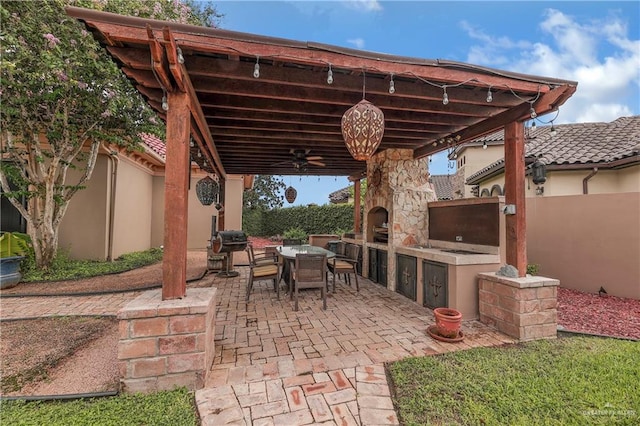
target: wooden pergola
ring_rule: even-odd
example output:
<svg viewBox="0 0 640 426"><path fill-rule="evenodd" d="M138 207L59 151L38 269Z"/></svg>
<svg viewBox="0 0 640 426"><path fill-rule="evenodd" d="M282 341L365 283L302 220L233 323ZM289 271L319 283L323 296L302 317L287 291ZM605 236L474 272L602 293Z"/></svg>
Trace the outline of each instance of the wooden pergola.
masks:
<svg viewBox="0 0 640 426"><path fill-rule="evenodd" d="M505 129L506 204L515 205L516 214L507 216L507 263L516 266L523 276L526 270L524 121L557 110L576 90L577 82L514 73L445 60L418 59L202 27L124 16L69 6L66 13L82 22L111 56L149 104L167 124L165 207L165 257L163 275L163 299L182 298L186 291L186 249L188 172L190 161L196 161L202 169L217 175L224 182L228 174L257 175L306 175L349 176L359 193L359 180L366 175L366 163L354 160L346 149L341 131L341 118L345 111L365 97L385 113L385 133L379 149L412 149L415 158L422 158L460 145L501 128ZM291 150L299 150L313 157L319 156L324 166L309 163L297 168Z"/></svg>

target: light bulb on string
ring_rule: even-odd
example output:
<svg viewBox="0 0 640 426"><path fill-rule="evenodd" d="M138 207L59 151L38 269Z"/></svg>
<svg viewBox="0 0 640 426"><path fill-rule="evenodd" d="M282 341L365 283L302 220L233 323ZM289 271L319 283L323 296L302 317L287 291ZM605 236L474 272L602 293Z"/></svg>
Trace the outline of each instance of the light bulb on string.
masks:
<svg viewBox="0 0 640 426"><path fill-rule="evenodd" d="M256 63L254 67L253 77L255 78L259 78L260 76L260 69L259 60L259 56L256 56Z"/></svg>
<svg viewBox="0 0 640 426"><path fill-rule="evenodd" d="M537 114L534 108L532 106L530 109L530 115L532 119L535 119L537 116Z"/></svg>
<svg viewBox="0 0 640 426"><path fill-rule="evenodd" d="M447 105L449 103L449 99L448 95L446 91L446 86L444 86L443 89L444 90L443 97L442 101L443 105Z"/></svg>
<svg viewBox="0 0 640 426"><path fill-rule="evenodd" d="M185 61L184 58L182 51L180 47L177 47L177 57L178 63L183 64L184 64Z"/></svg>
<svg viewBox="0 0 640 426"><path fill-rule="evenodd" d="M482 149L486 150L488 146L487 147L487 143L485 140L483 143Z"/></svg>
<svg viewBox="0 0 640 426"><path fill-rule="evenodd" d="M332 84L334 80L333 78L333 74L331 66L331 64L329 64L329 68L327 78L327 84L331 85Z"/></svg>
<svg viewBox="0 0 640 426"><path fill-rule="evenodd" d="M489 88L487 94L486 101L487 103L491 103L493 100L493 98L491 88Z"/></svg>
<svg viewBox="0 0 640 426"><path fill-rule="evenodd" d="M169 108L166 94L164 94L162 98L162 108L163 110L168 111Z"/></svg>
<svg viewBox="0 0 640 426"><path fill-rule="evenodd" d="M395 84L393 78L393 74L391 74L391 77L389 87L389 93L391 94L395 93Z"/></svg>
<svg viewBox="0 0 640 426"><path fill-rule="evenodd" d="M557 132L556 128L554 127L553 120L551 123L550 135L553 136L551 137L556 136Z"/></svg>

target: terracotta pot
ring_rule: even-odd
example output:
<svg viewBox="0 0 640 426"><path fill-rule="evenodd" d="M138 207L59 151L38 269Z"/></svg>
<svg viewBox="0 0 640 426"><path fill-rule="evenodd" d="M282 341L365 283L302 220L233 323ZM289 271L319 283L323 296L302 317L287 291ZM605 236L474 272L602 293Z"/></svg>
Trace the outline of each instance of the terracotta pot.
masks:
<svg viewBox="0 0 640 426"><path fill-rule="evenodd" d="M458 311L454 309L440 307L442 308L435 308L434 313L436 321L437 332L442 336L448 338L455 338L459 335L462 318L462 314Z"/></svg>

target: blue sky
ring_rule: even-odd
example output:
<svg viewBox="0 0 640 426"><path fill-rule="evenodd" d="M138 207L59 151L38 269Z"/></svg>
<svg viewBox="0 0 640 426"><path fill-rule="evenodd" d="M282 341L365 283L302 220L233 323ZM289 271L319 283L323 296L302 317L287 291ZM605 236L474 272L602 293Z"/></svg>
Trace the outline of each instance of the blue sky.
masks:
<svg viewBox="0 0 640 426"><path fill-rule="evenodd" d="M215 1L219 12L225 15L219 25L225 29L303 41L310 41L371 51L429 59L447 59L523 73L578 81L578 89L571 99L561 107L555 123L608 122L619 117L640 114L640 3L636 1L567 1L492 2L336 0L332 1L235 1ZM325 204L331 192L350 185L345 177L286 177L282 180L297 189L298 195L294 205ZM447 162L445 152L434 156L430 169L431 174L453 173ZM540 117L543 123L553 117Z"/></svg>

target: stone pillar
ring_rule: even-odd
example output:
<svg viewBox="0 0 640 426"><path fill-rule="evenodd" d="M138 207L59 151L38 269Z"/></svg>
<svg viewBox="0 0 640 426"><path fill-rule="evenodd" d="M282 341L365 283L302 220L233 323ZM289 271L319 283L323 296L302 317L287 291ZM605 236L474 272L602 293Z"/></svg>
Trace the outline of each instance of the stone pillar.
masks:
<svg viewBox="0 0 640 426"><path fill-rule="evenodd" d="M191 390L202 389L206 380L206 374L210 371L215 354L214 349L215 323L215 288L189 289L188 297L182 299L162 300L161 290L146 291L118 312L120 336L118 348L118 357L121 391L127 393L161 391L183 386Z"/></svg>
<svg viewBox="0 0 640 426"><path fill-rule="evenodd" d="M498 276L494 273L478 273L479 283L479 307L480 321L495 328L499 331L523 341L551 338L557 338L557 289L559 285L559 280L536 276L529 276L517 278L510 278Z"/></svg>

